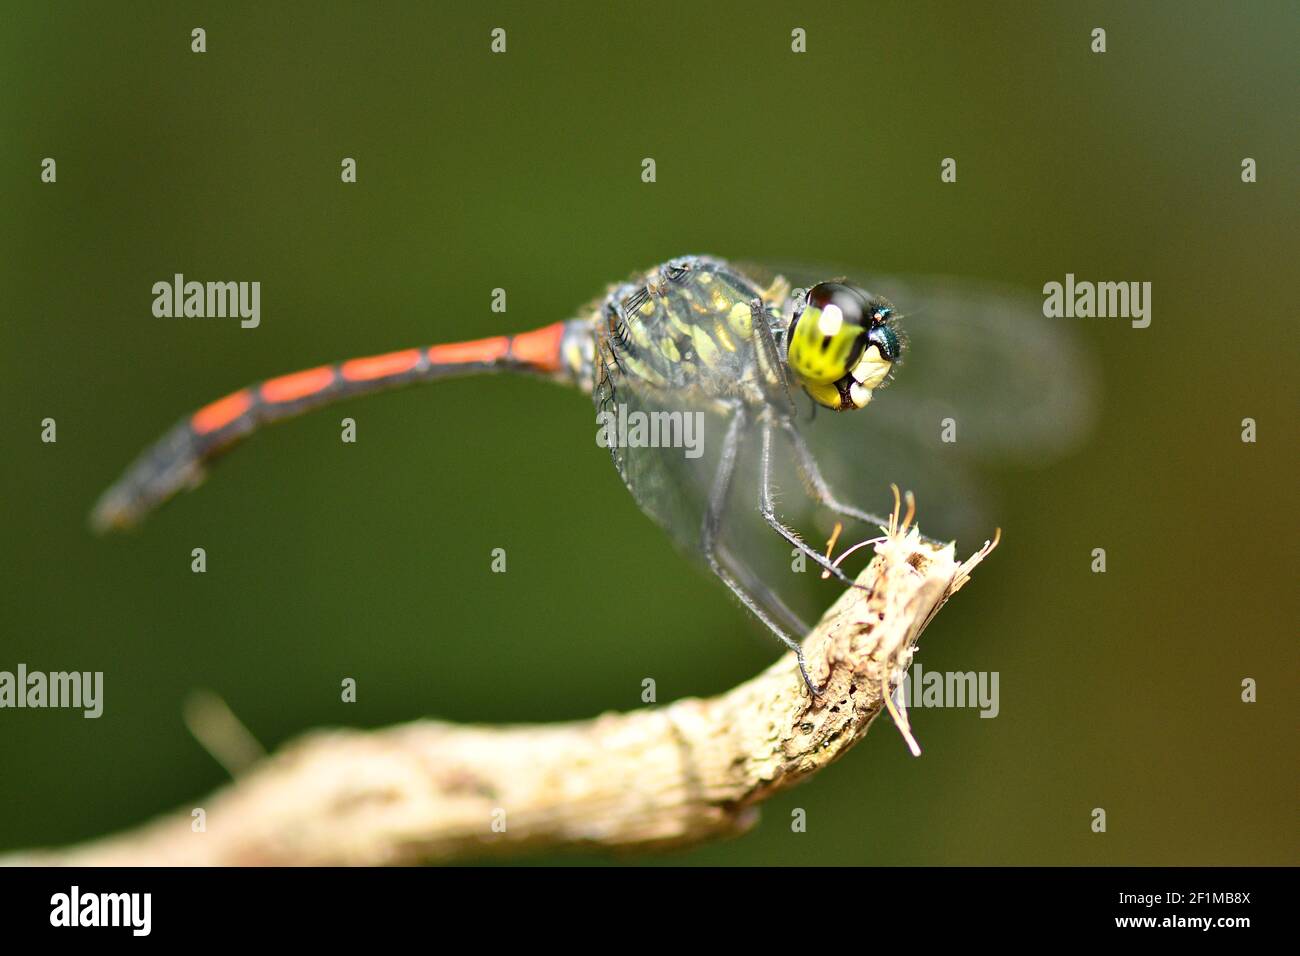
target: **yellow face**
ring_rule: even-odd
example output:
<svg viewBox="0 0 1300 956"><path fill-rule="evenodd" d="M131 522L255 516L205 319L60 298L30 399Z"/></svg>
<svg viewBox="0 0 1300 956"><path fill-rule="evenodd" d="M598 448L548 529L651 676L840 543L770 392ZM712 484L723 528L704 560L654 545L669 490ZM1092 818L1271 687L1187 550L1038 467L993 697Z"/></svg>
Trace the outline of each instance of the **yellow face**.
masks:
<svg viewBox="0 0 1300 956"><path fill-rule="evenodd" d="M823 406L836 410L860 409L870 402L874 390L884 383L901 353L901 343L893 325L893 307L882 300L874 298L861 289L840 283L826 282L814 286L796 309L787 338L787 367L812 398Z"/></svg>

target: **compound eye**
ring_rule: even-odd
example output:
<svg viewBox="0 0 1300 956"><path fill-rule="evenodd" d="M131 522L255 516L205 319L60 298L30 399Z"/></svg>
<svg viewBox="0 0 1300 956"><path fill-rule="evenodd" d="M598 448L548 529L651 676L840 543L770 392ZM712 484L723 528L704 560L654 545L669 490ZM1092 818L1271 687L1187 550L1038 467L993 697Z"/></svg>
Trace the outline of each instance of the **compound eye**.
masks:
<svg viewBox="0 0 1300 956"><path fill-rule="evenodd" d="M866 346L866 335L869 325L866 316L866 301L857 290L839 283L820 283L809 291L804 308L795 319L788 338L787 362L792 372L806 384L828 384L843 378L858 362Z"/></svg>
<svg viewBox="0 0 1300 956"><path fill-rule="evenodd" d="M823 282L812 287L808 294L807 301L808 306L820 310L824 310L833 305L847 323L863 328L868 327L870 323L867 319L868 301L863 291L843 283L835 282Z"/></svg>

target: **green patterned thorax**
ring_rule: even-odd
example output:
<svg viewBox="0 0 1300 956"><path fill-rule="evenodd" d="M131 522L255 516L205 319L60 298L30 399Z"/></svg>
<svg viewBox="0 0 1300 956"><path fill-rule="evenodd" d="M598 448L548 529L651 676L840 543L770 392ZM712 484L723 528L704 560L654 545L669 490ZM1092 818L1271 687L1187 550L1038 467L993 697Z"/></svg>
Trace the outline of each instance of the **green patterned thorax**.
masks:
<svg viewBox="0 0 1300 956"><path fill-rule="evenodd" d="M753 340L754 303L759 303L760 313L770 324L775 318L754 283L720 261L687 256L650 271L640 281L619 286L606 298L597 320L597 334L605 367L604 378L616 387L620 378L633 381L636 387L677 392L683 401L697 402L741 396L753 382L756 362Z"/></svg>

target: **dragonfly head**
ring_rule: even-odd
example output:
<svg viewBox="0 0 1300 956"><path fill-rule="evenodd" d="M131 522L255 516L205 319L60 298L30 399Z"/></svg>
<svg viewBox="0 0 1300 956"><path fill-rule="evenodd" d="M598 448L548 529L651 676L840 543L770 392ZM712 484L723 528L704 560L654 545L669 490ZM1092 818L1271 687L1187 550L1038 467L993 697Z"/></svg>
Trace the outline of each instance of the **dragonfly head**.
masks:
<svg viewBox="0 0 1300 956"><path fill-rule="evenodd" d="M902 351L902 342L895 327L894 306L858 287L838 282L823 282L814 286L804 295L795 297L793 314L786 338L788 368L814 401L833 410L852 410L869 404L874 390L887 380Z"/></svg>

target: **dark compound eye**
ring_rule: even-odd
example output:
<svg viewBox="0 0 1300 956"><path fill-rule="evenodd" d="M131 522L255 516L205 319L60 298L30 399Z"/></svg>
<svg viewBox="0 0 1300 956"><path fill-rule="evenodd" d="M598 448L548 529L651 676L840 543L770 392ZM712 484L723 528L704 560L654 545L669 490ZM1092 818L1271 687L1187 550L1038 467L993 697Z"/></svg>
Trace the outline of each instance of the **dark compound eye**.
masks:
<svg viewBox="0 0 1300 956"><path fill-rule="evenodd" d="M869 306L868 298L862 290L842 283L832 282L822 282L813 287L808 294L808 305L819 310L825 310L827 306L833 305L838 308L845 324L866 328L871 324L868 318Z"/></svg>

